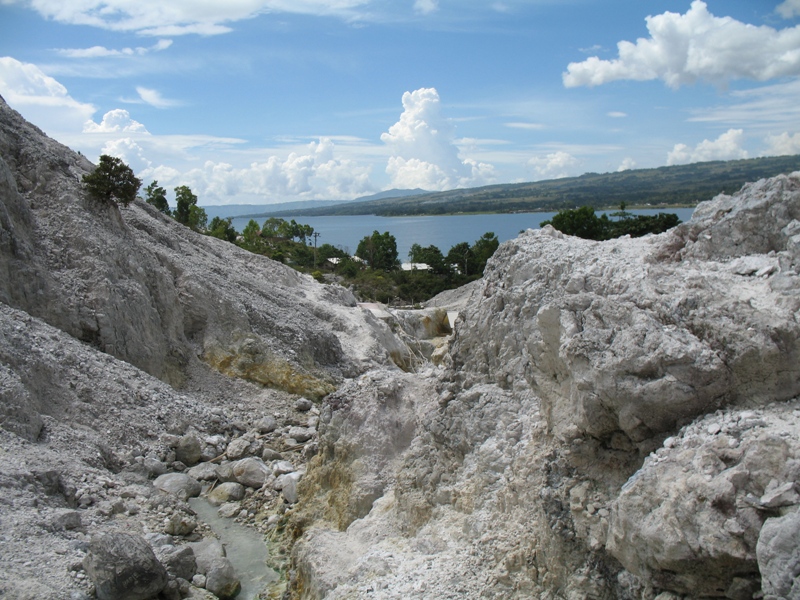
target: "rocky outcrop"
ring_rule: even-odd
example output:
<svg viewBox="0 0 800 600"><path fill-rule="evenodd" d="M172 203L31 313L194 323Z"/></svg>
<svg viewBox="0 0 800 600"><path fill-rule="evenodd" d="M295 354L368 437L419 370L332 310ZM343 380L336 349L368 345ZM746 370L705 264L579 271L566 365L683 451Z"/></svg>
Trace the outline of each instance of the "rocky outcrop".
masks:
<svg viewBox="0 0 800 600"><path fill-rule="evenodd" d="M323 406L320 445L329 448L314 460L301 487L301 499L341 507L339 489L376 490L356 510L326 512L327 520L307 528L294 549L299 585L305 598L365 597L384 589L400 596L448 597L637 598L753 597L758 593L786 598L796 576L796 542L778 533L777 524L800 506L797 482L800 375L798 310L800 306L797 242L800 229L800 173L750 184L734 196L722 196L699 206L692 221L660 236L595 242L568 237L550 228L528 232L500 247L457 323L446 369L421 373L405 405L390 414L396 426L363 416L383 405L391 382L367 377L330 397ZM380 455L392 460L375 460L375 439L383 435ZM388 432L407 431L400 442Z"/></svg>
<svg viewBox="0 0 800 600"><path fill-rule="evenodd" d="M251 254L228 243L194 233L139 201L123 210L88 199L79 178L93 168L83 157L47 138L0 100L0 191L2 195L0 253L0 301L44 320L67 333L172 384L181 385L188 377L198 358L222 373L316 398L329 393L343 376L353 376L372 364L387 362L389 353L374 340L372 328L355 309L355 298L343 289L318 284L284 265Z"/></svg>

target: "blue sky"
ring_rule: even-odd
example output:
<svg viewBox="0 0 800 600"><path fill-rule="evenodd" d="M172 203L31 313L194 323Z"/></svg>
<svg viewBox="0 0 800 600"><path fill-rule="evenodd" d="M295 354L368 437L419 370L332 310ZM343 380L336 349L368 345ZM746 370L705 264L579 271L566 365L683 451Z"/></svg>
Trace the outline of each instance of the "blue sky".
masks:
<svg viewBox="0 0 800 600"><path fill-rule="evenodd" d="M167 189L189 184L203 205L239 203L261 204L308 199L348 199L392 188L448 189L713 160L800 153L800 0L497 0L0 0L0 93L11 106L55 138L95 160L102 153L123 157L146 183L155 179Z"/></svg>

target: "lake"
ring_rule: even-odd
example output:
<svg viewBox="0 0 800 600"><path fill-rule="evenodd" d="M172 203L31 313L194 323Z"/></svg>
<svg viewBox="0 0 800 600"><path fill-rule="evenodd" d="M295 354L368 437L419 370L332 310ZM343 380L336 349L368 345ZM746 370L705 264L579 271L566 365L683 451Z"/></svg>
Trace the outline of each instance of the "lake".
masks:
<svg viewBox="0 0 800 600"><path fill-rule="evenodd" d="M515 238L522 230L539 227L540 222L553 218L555 212L536 212L531 213L430 216L387 217L371 215L311 217L284 217L287 221L293 218L299 223L308 224L320 233L317 244L328 243L352 254L356 251L359 241L376 230L381 233L388 231L396 238L400 261L406 261L412 245L416 243L422 246L436 245L445 255L456 243L465 242L472 244L487 232L494 232L500 242ZM693 208L675 209L645 209L628 211L634 214L651 215L660 212L675 213L685 223L691 216ZM248 218L233 218L232 224L240 233L248 223ZM257 220L260 226L267 218Z"/></svg>

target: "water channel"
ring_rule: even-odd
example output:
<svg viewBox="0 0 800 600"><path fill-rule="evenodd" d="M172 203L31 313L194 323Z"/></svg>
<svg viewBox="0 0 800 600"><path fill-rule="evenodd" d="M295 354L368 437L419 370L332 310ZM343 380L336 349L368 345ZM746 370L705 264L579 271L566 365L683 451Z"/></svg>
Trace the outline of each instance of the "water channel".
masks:
<svg viewBox="0 0 800 600"><path fill-rule="evenodd" d="M191 498L189 503L200 519L209 525L225 548L227 556L241 582L241 590L235 600L255 600L258 596L269 584L278 580L281 576L267 565L268 549L263 535L256 531L243 526L230 519L220 517L217 512L217 508L211 505L203 498Z"/></svg>

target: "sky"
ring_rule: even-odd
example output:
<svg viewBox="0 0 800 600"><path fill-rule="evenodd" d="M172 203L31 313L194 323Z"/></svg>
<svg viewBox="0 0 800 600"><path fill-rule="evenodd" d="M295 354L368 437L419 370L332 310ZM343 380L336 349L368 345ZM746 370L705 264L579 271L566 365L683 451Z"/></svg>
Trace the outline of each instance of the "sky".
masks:
<svg viewBox="0 0 800 600"><path fill-rule="evenodd" d="M351 199L393 188L441 190L698 162L800 153L800 0L14 0L0 0L0 94L11 107L54 138L96 161L102 153L122 158L147 185L154 180L167 189L188 184L203 205L259 204L316 199Z"/></svg>

